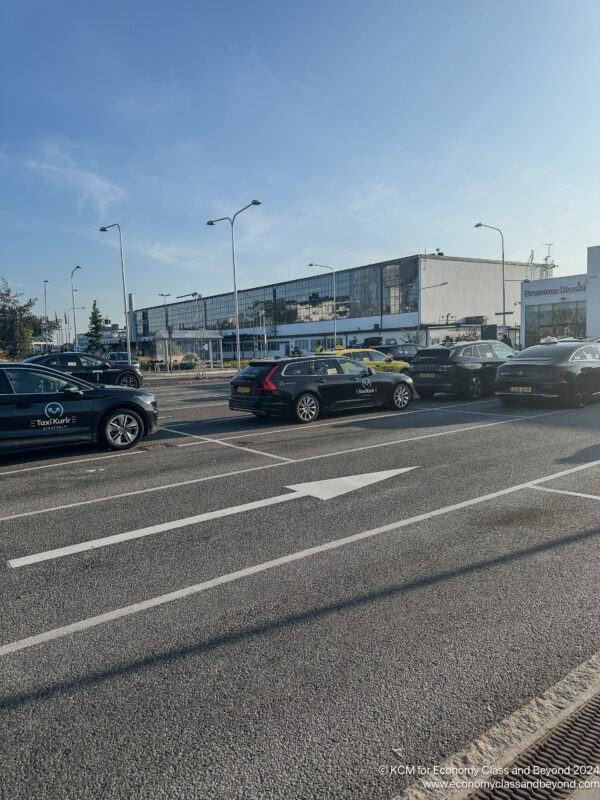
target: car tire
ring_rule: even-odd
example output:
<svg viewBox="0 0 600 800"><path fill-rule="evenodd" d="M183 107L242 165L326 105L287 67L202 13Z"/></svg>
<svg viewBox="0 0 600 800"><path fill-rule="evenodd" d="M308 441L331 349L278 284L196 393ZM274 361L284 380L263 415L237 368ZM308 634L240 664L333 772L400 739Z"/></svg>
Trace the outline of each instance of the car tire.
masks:
<svg viewBox="0 0 600 800"><path fill-rule="evenodd" d="M583 378L578 378L571 393L568 405L572 408L584 408L588 403L590 398L589 389L587 383Z"/></svg>
<svg viewBox="0 0 600 800"><path fill-rule="evenodd" d="M137 389L140 385L140 381L139 377L132 373L125 373L119 377L117 381L117 385L122 386L128 388Z"/></svg>
<svg viewBox="0 0 600 800"><path fill-rule="evenodd" d="M502 404L506 406L514 406L518 403L518 399L514 397L510 397L502 396L499 398Z"/></svg>
<svg viewBox="0 0 600 800"><path fill-rule="evenodd" d="M312 422L318 418L320 410L319 402L316 396L310 393L302 393L297 399L294 408L294 416L297 422L303 424L307 424Z"/></svg>
<svg viewBox="0 0 600 800"><path fill-rule="evenodd" d="M134 411L128 408L117 408L112 410L104 416L100 424L99 432L100 438L111 450L127 450L137 445L144 433L144 425L141 417Z"/></svg>
<svg viewBox="0 0 600 800"><path fill-rule="evenodd" d="M420 397L424 399L432 399L435 393L433 390L429 389L417 389L417 391Z"/></svg>
<svg viewBox="0 0 600 800"><path fill-rule="evenodd" d="M483 395L483 384L481 379L478 375L474 374L469 378L468 385L465 394L466 398L470 400L479 400Z"/></svg>
<svg viewBox="0 0 600 800"><path fill-rule="evenodd" d="M411 390L408 384L402 382L395 385L392 391L392 397L390 405L393 408L400 411L405 410L413 399Z"/></svg>

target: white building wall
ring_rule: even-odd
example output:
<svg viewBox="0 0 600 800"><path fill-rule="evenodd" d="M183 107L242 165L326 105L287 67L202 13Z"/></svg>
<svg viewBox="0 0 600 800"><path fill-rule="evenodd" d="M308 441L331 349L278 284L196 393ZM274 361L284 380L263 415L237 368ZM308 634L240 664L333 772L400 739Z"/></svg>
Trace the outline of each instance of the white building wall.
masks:
<svg viewBox="0 0 600 800"><path fill-rule="evenodd" d="M447 315L456 322L464 321L464 317L477 316L487 317L487 324L502 324L502 316L495 313L502 312L502 262L494 261L431 256L422 256L420 274L421 288L447 281L448 285L421 291L421 322L422 326L445 323ZM547 265L524 262L505 262L505 282L507 327L514 328L520 324L521 281L542 276Z"/></svg>

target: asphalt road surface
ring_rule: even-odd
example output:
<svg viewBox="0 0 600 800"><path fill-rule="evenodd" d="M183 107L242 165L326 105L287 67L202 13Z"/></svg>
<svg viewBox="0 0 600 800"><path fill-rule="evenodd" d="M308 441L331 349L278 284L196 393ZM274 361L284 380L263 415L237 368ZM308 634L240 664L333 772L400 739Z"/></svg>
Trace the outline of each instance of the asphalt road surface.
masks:
<svg viewBox="0 0 600 800"><path fill-rule="evenodd" d="M388 771L389 764L433 765L456 751L600 650L599 403L577 411L542 405L505 408L493 397L475 403L449 397L415 401L408 412L348 412L303 427L286 420L262 420L227 410L227 383L158 388L163 429L136 450L122 455L87 447L0 459L0 579L1 599L0 796L9 800L138 800L283 800L300 798L389 800L411 781Z"/></svg>

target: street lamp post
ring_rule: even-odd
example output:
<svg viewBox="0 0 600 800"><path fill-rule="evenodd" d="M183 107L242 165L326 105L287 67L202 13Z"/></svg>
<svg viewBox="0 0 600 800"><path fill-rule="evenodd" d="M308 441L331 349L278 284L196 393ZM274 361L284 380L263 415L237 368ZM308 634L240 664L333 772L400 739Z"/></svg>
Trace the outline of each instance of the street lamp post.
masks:
<svg viewBox="0 0 600 800"><path fill-rule="evenodd" d="M44 346L46 352L47 350L48 328L47 305L47 289L48 279L45 279L44 282Z"/></svg>
<svg viewBox="0 0 600 800"><path fill-rule="evenodd" d="M74 302L74 284L73 279L74 273L78 270L83 269L78 264L71 272L72 303L72 307L74 330L74 346L75 352L77 347L77 332L75 308Z"/></svg>
<svg viewBox="0 0 600 800"><path fill-rule="evenodd" d="M506 311L505 288L505 264L504 241L503 232L499 228L482 223L478 223L473 227L477 228L482 227L495 230L500 233L501 238L502 256L502 306L503 328L503 333L505 336L507 332L506 323Z"/></svg>
<svg viewBox="0 0 600 800"><path fill-rule="evenodd" d="M99 230L102 232L106 232L113 227L117 227L119 232L120 251L122 274L123 298L124 304L126 339L126 344L128 363L131 367L131 348L129 326L129 319L127 305L127 297L126 282L122 235L121 227L117 222L110 225L101 227Z"/></svg>
<svg viewBox="0 0 600 800"><path fill-rule="evenodd" d="M177 299L181 299L190 297L194 300L196 313L195 317L196 319L196 329L195 348L197 352L198 362L198 372L200 372L200 362L201 360L200 351L202 348L202 357L204 354L204 330L205 324L203 325L202 332L202 345L200 348L200 341L198 335L200 328L201 321L200 310L200 303L202 300L202 294L195 291L177 297Z"/></svg>
<svg viewBox="0 0 600 800"><path fill-rule="evenodd" d="M168 371L171 372L171 359L169 343L170 338L170 334L168 322L168 313L166 301L166 298L171 295L168 293L159 293L159 296L163 297L165 313L165 323L167 335L167 339L165 341L165 359Z"/></svg>
<svg viewBox="0 0 600 800"><path fill-rule="evenodd" d="M418 291L418 315L417 338L417 344L420 344L421 320L421 293L425 290L442 286L447 285L448 282L443 282L441 283L424 287L420 287ZM425 344L427 344L427 334L426 336Z"/></svg>
<svg viewBox="0 0 600 800"><path fill-rule="evenodd" d="M238 370L241 370L240 336L239 315L236 268L234 228L234 223L237 216L249 207L261 205L261 201L254 200L238 211L231 217L225 217L207 221L207 225L211 226L220 221L229 221L231 226L232 249L233 269L234 293L235 314L236 334L236 346Z"/></svg>
<svg viewBox="0 0 600 800"><path fill-rule="evenodd" d="M337 311L336 288L336 273L334 268L330 266L313 263L312 262L307 266L311 267L324 268L329 270L332 272L333 282L333 320L334 342L334 351L337 344Z"/></svg>

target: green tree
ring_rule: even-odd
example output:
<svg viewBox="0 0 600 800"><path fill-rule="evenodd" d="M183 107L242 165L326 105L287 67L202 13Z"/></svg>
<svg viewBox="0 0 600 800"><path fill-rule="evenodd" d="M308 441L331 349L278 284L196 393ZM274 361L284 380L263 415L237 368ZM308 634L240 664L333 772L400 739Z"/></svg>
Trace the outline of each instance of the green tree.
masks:
<svg viewBox="0 0 600 800"><path fill-rule="evenodd" d="M44 329L44 319L32 314L32 309L36 302L37 298L31 298L25 302L22 302L23 293L13 291L4 277L0 281L0 349L9 360L20 360L31 354L31 346L34 335L40 335ZM48 321L48 331L50 332L56 329L56 323Z"/></svg>
<svg viewBox="0 0 600 800"><path fill-rule="evenodd" d="M99 352L101 346L102 332L102 317L100 312L98 309L96 300L94 300L89 320L89 326L87 334L88 340L87 351Z"/></svg>

